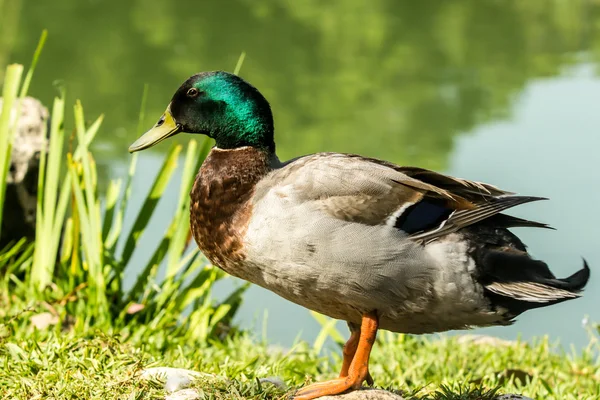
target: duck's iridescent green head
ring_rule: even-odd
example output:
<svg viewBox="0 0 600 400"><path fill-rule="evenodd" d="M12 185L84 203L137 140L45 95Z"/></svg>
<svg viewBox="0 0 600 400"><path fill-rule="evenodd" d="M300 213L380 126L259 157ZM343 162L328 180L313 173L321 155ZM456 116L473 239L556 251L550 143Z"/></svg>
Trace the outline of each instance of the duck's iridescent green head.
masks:
<svg viewBox="0 0 600 400"><path fill-rule="evenodd" d="M221 71L199 73L186 80L176 92L166 110L154 127L143 135L128 148L130 152L142 150L180 132L204 134L215 139L217 147L224 149L231 149L246 146L261 148L271 152L275 150L272 114L268 103L258 90L236 75Z"/></svg>

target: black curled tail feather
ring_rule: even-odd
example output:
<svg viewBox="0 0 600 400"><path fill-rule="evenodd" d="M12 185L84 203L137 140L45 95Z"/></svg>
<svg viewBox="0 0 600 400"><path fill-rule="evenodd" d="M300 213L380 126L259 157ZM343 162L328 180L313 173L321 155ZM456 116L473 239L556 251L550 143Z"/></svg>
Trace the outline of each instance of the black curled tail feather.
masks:
<svg viewBox="0 0 600 400"><path fill-rule="evenodd" d="M543 307L580 297L580 293L588 282L590 274L589 266L585 260L583 268L567 278L559 279L555 277L544 262L530 258L527 253L519 251L508 251L487 249L480 252L478 259L479 273L479 279L493 305L507 309L511 318L529 309Z"/></svg>
<svg viewBox="0 0 600 400"><path fill-rule="evenodd" d="M590 275L590 269L587 261L583 258L583 268L570 276L561 280L559 280L563 286L564 289L574 292L578 293L582 291L586 285L589 279Z"/></svg>

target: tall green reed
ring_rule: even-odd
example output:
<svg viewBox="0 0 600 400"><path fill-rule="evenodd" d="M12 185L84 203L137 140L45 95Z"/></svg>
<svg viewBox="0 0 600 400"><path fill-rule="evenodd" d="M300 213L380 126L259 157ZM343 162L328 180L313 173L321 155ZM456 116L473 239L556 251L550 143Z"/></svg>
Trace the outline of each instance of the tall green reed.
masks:
<svg viewBox="0 0 600 400"><path fill-rule="evenodd" d="M19 64L7 65L2 93L3 100L0 112L0 210L4 210L4 206L7 178L12 152L12 144L20 110L19 100L26 96L28 91L33 74L47 37L47 31L43 30L38 45L34 53L31 65L22 83L23 66ZM2 234L1 230L3 213L0 213L0 237Z"/></svg>
<svg viewBox="0 0 600 400"><path fill-rule="evenodd" d="M14 64L7 67L5 77L2 93L3 100L0 118L0 209L4 210L5 191L8 171L10 163L12 150L12 138L16 124L16 116L15 107L23 69L23 65ZM2 213L0 213L0 228L2 225ZM0 229L0 235L2 234Z"/></svg>

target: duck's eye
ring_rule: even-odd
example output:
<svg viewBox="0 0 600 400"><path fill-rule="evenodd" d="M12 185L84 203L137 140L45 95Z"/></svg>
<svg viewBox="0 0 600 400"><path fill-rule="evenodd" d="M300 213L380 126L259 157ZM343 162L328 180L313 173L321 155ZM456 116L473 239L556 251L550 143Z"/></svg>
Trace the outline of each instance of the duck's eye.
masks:
<svg viewBox="0 0 600 400"><path fill-rule="evenodd" d="M190 88L187 92L187 96L194 98L198 96L200 93L198 89L194 88Z"/></svg>

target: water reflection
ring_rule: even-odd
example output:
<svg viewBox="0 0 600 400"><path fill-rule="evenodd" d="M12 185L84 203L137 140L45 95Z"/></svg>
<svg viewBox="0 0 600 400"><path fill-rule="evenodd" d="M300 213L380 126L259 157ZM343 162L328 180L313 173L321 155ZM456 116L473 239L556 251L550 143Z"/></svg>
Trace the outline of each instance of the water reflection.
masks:
<svg viewBox="0 0 600 400"><path fill-rule="evenodd" d="M600 6L598 1L455 1L451 2L396 0L328 2L314 1L244 0L210 1L184 0L139 0L124 2L116 0L41 2L7 0L3 7L20 16L20 24L1 21L5 35L0 48L0 60L28 60L41 29L49 28L50 36L31 92L48 103L55 92L50 83L57 78L65 79L70 99L81 98L89 115L108 114L104 129L98 140L98 149L104 153L99 162L110 163L127 158L126 148L134 133L143 83L151 84L146 125L150 125L161 113L174 90L189 75L199 70L232 69L241 50L248 54L241 74L261 89L271 102L275 113L280 156L286 157L322 150L359 152L403 163L443 169L452 146L452 137L487 121L506 117L512 100L531 78L559 74L564 67L578 62L578 55L596 43Z"/></svg>

